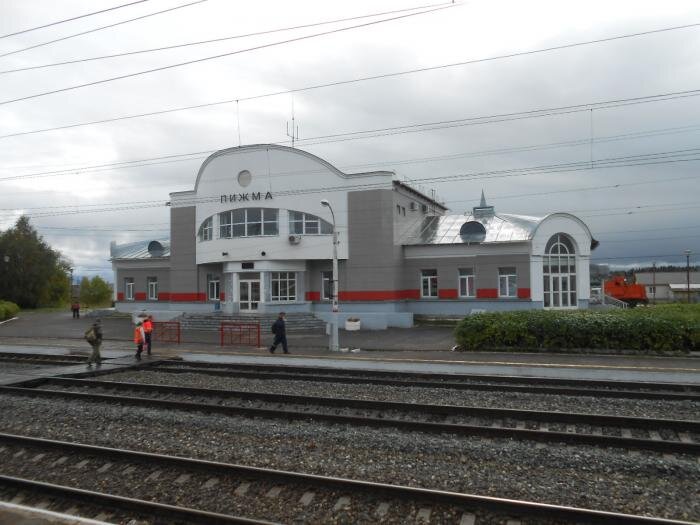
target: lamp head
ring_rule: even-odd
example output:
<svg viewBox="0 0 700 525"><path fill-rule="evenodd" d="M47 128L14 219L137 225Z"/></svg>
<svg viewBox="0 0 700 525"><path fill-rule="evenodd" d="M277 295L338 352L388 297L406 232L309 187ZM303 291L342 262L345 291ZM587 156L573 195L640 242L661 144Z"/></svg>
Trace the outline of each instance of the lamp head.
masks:
<svg viewBox="0 0 700 525"><path fill-rule="evenodd" d="M320 202L321 205L326 207L330 207L330 204L328 200L326 199L322 199Z"/></svg>

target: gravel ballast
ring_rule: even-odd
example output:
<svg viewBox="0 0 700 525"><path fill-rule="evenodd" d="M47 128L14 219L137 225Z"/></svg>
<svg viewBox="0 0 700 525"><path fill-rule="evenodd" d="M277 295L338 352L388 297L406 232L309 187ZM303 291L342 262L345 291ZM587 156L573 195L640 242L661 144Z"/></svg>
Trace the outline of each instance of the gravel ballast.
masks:
<svg viewBox="0 0 700 525"><path fill-rule="evenodd" d="M438 388L413 388L362 383L353 384L271 379L267 380L216 376L194 373L171 374L145 370L137 370L100 376L99 380L201 388L315 396L401 402L421 404L444 404L529 410L584 413L619 416L694 420L700 419L700 406L691 400L676 401L625 399L588 396L583 397L511 392L472 391Z"/></svg>
<svg viewBox="0 0 700 525"><path fill-rule="evenodd" d="M148 408L118 407L108 404L3 395L0 399L0 430L5 432L273 468L462 492L686 520L697 520L700 516L700 501L694 496L700 483L700 466L695 457L664 457L654 454L627 455L615 450L557 445L537 448L526 442L428 435L419 433L298 421L292 422L155 410Z"/></svg>

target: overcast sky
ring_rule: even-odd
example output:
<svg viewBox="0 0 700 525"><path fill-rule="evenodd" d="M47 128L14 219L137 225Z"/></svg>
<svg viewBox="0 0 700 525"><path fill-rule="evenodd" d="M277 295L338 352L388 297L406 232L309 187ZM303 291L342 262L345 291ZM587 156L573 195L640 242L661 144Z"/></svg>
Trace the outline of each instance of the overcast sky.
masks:
<svg viewBox="0 0 700 525"><path fill-rule="evenodd" d="M408 14L386 12L436 4L385 0L344 2L261 0L255 3L212 0L20 52L14 51L118 22L187 4L188 0L149 0L135 5L0 39L0 102L0 230L9 227L24 212L47 241L72 261L79 275L99 274L110 279L109 243L166 237L170 210L164 206L170 192L191 189L206 152L241 144L286 143L286 124L294 111L301 139L297 145L347 172L386 169L436 195L456 214L477 205L481 190L498 212L540 216L561 210L582 217L601 244L592 258L615 265L685 263L684 249L692 250L694 264L700 257L700 148L700 96L686 96L619 107L604 107L529 118L497 118L491 123L461 122L377 136L328 141L317 137L700 90L700 27L691 27L575 47L291 93L300 88L524 52L606 38L700 23L700 3L692 0L476 1L458 3L453 7L67 91L11 102L15 99L184 62ZM120 0L0 0L0 36L119 5ZM378 16L193 46L16 72L11 70L374 14ZM237 99L230 103L151 116L8 137L14 134L126 116ZM576 171L520 171L529 168L582 162ZM201 152L190 157L152 160L125 167L114 163ZM600 166L612 159L626 158L619 166ZM251 100L256 95L283 93Z"/></svg>

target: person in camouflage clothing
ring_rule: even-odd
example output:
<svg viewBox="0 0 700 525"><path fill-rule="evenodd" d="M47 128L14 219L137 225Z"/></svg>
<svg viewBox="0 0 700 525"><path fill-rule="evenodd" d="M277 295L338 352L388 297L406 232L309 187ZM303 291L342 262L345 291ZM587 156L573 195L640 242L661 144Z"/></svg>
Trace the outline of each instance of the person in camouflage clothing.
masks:
<svg viewBox="0 0 700 525"><path fill-rule="evenodd" d="M101 364L101 360L100 349L103 337L101 325L101 320L97 318L90 329L86 332L85 337L92 348L92 352L87 362L89 368L94 363L98 368Z"/></svg>

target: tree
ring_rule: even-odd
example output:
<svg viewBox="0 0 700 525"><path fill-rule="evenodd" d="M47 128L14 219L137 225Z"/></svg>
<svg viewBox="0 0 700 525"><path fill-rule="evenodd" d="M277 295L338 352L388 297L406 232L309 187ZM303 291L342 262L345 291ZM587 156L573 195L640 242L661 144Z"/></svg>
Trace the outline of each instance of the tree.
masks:
<svg viewBox="0 0 700 525"><path fill-rule="evenodd" d="M58 251L53 250L37 233L26 216L21 216L13 227L0 234L0 298L14 302L23 308L34 308L41 305L50 305L61 304L68 300L70 291L69 280L69 264Z"/></svg>
<svg viewBox="0 0 700 525"><path fill-rule="evenodd" d="M85 306L93 305L93 306L105 303L110 299L112 292L111 288L108 283L98 276L94 276L90 281L86 276L81 280L80 289L80 302Z"/></svg>

